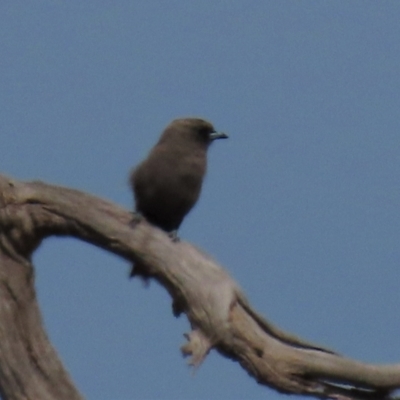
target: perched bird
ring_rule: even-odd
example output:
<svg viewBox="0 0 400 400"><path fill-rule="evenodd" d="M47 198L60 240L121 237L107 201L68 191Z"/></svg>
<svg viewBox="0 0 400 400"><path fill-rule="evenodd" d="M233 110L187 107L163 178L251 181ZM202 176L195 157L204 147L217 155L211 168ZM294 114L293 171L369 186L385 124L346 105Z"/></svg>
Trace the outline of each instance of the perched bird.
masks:
<svg viewBox="0 0 400 400"><path fill-rule="evenodd" d="M136 212L145 217L147 221L170 233L173 240L177 240L177 231L183 220L198 200L206 170L207 162L207 149L213 140L229 137L225 133L217 132L210 122L198 118L175 119L166 127L159 140L150 152L147 158L132 171L130 181L134 194L136 205Z"/></svg>

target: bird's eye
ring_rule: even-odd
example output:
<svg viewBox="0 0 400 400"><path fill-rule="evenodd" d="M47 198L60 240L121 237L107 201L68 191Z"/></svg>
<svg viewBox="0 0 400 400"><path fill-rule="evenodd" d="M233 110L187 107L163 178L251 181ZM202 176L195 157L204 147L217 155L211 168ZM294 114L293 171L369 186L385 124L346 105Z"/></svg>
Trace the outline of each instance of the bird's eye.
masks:
<svg viewBox="0 0 400 400"><path fill-rule="evenodd" d="M199 132L200 135L206 138L208 138L211 133L214 132L213 130L208 127L204 127L200 129Z"/></svg>

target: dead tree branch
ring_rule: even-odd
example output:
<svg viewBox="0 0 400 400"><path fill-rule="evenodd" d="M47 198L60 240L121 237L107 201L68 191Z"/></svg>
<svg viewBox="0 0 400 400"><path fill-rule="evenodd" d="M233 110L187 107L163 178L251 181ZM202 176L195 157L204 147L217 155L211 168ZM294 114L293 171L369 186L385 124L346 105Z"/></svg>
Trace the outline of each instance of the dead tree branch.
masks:
<svg viewBox="0 0 400 400"><path fill-rule="evenodd" d="M379 366L360 363L281 331L253 310L237 285L226 272L204 253L185 242L172 243L166 234L144 222L131 228L132 214L112 203L78 191L37 182L22 183L0 175L0 393L4 399L77 399L81 398L61 364L44 331L34 289L34 273L30 256L45 237L52 235L75 237L110 251L128 260L135 261L145 268L145 274L161 283L172 296L175 314L185 312L191 324L193 331L186 335L187 342L182 348L183 354L190 356L190 364L196 367L202 362L212 348L240 363L243 368L260 383L284 393L299 394L332 399L392 399L391 392L400 387L400 364Z"/></svg>

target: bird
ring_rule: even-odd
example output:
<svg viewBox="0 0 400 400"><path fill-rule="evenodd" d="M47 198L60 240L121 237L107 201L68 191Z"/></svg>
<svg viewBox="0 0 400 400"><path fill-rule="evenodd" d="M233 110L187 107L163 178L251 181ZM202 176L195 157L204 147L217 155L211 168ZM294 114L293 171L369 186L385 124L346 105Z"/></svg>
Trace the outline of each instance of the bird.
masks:
<svg viewBox="0 0 400 400"><path fill-rule="evenodd" d="M207 168L207 151L213 140L229 138L225 132L217 132L211 123L201 118L181 118L174 120L165 128L158 141L149 153L147 158L131 171L130 178L130 183L134 194L136 214L143 217L150 223L169 233L173 241L179 240L177 232L183 220L197 202L201 191L203 181Z"/></svg>

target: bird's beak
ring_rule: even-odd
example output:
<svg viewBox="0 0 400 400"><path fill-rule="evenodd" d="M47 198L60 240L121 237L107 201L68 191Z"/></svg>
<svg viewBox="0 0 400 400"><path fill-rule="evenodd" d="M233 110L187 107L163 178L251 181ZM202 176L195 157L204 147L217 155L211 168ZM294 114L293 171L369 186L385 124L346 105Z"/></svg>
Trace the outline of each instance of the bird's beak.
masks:
<svg viewBox="0 0 400 400"><path fill-rule="evenodd" d="M211 132L209 136L210 140L222 139L230 137L225 133L223 132Z"/></svg>

